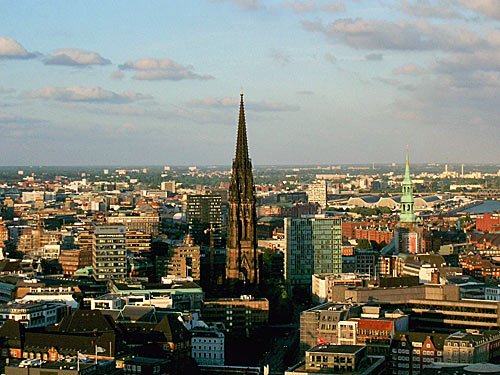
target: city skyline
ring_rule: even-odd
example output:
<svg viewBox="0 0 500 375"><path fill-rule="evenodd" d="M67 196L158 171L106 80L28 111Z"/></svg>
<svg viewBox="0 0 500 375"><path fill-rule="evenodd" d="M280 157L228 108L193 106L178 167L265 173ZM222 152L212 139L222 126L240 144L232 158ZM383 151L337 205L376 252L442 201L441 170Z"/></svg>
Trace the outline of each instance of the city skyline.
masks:
<svg viewBox="0 0 500 375"><path fill-rule="evenodd" d="M228 165L233 156L240 86L244 88L250 151L254 165L325 165L403 162L404 145L410 144L412 163L496 163L500 161L498 121L500 76L500 8L493 2L484 0L326 1L195 0L191 1L153 2L126 1L115 4L95 2L8 3L0 16L0 132L0 165Z"/></svg>

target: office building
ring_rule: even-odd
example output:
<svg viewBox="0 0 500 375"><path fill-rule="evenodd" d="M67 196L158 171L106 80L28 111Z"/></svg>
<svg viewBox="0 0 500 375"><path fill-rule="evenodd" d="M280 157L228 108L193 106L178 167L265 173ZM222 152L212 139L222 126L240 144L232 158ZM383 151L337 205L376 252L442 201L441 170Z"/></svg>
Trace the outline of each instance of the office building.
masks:
<svg viewBox="0 0 500 375"><path fill-rule="evenodd" d="M160 186L161 190L169 192L175 194L176 192L176 182L174 181L163 181Z"/></svg>
<svg viewBox="0 0 500 375"><path fill-rule="evenodd" d="M214 248L221 248L223 244L222 235L222 196L215 194L209 195L188 195L186 217L189 233L192 237L196 245L200 245L211 246L211 241Z"/></svg>
<svg viewBox="0 0 500 375"><path fill-rule="evenodd" d="M285 259L285 268L284 272L285 280L292 290L294 286L301 285L311 285L312 275L318 273L342 273L342 238L341 219L317 215L312 218L303 218L297 219L285 218L285 240L286 244Z"/></svg>
<svg viewBox="0 0 500 375"><path fill-rule="evenodd" d="M117 216L110 216L106 218L107 223L111 225L123 225L130 231L136 231L151 235L154 237L159 235L159 224L160 222L159 215L155 210L150 212L145 212L123 215L121 214Z"/></svg>
<svg viewBox="0 0 500 375"><path fill-rule="evenodd" d="M219 323L223 323L227 333L232 334L249 336L254 329L263 327L268 324L269 314L269 301L264 298L254 298L251 296L242 296L238 298L207 299L203 301L202 312L202 318L204 322Z"/></svg>
<svg viewBox="0 0 500 375"><path fill-rule="evenodd" d="M113 226L96 226L94 230L93 239L93 251L92 264L94 277L97 281L114 280L125 278L127 269L126 246L126 227L121 225Z"/></svg>
<svg viewBox="0 0 500 375"><path fill-rule="evenodd" d="M185 240L183 245L173 248L173 255L169 262L168 269L168 275L171 275L182 278L191 278L195 281L200 281L200 267L201 247L194 244L192 238L188 235Z"/></svg>
<svg viewBox="0 0 500 375"><path fill-rule="evenodd" d="M308 201L312 203L318 203L323 209L327 207L327 180L318 180L309 185L307 191Z"/></svg>

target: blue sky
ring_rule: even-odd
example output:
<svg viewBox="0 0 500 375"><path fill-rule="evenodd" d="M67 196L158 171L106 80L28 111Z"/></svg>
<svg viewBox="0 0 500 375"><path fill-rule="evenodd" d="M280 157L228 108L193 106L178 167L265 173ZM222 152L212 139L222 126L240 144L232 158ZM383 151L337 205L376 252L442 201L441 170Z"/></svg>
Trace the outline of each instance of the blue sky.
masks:
<svg viewBox="0 0 500 375"><path fill-rule="evenodd" d="M319 164L401 162L408 143L415 162L500 162L500 2L496 0L301 0L207 0L123 1L2 1L0 17L0 165L57 165L230 164L233 157L240 87L244 88L251 157L255 164Z"/></svg>

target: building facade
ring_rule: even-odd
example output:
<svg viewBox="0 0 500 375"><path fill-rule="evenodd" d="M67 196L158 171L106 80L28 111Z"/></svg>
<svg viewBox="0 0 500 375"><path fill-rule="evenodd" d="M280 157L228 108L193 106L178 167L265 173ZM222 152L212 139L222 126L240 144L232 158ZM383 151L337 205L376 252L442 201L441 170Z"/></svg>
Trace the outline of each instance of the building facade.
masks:
<svg viewBox="0 0 500 375"><path fill-rule="evenodd" d="M186 217L189 230L189 234L193 237L195 244L210 246L212 243L215 248L221 248L223 243L222 234L222 197L216 194L204 195L188 195Z"/></svg>
<svg viewBox="0 0 500 375"><path fill-rule="evenodd" d="M126 244L126 227L121 225L109 226L96 226L94 230L93 239L92 265L94 277L97 281L114 280L125 278L127 269Z"/></svg>
<svg viewBox="0 0 500 375"><path fill-rule="evenodd" d="M327 205L327 180L319 180L309 185L307 191L308 201L312 203L317 203L324 209Z"/></svg>
<svg viewBox="0 0 500 375"><path fill-rule="evenodd" d="M292 289L298 285L311 285L313 274L334 273L342 273L342 238L341 219L317 215L312 218L303 218L297 219L285 218L285 243L286 243L284 276L288 286Z"/></svg>
<svg viewBox="0 0 500 375"><path fill-rule="evenodd" d="M250 335L253 330L267 325L269 317L269 301L264 298L254 298L251 296L242 296L238 298L207 299L203 302L202 313L202 319L207 322L219 322L224 324L227 333L239 335Z"/></svg>
<svg viewBox="0 0 500 375"><path fill-rule="evenodd" d="M200 365L208 365L223 366L225 361L225 338L223 333L213 328L195 328L191 330L191 357Z"/></svg>

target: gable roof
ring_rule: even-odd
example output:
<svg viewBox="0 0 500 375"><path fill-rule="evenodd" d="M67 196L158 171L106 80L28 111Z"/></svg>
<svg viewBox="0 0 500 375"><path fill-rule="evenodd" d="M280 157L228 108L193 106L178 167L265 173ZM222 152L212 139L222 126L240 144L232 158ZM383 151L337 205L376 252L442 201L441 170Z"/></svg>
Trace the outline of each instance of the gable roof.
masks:
<svg viewBox="0 0 500 375"><path fill-rule="evenodd" d="M178 342L183 341L190 339L190 335L189 331L185 328L184 324L179 320L177 315L171 314L166 316L155 326L154 330L162 332L168 341L174 342Z"/></svg>
<svg viewBox="0 0 500 375"><path fill-rule="evenodd" d="M59 326L59 332L74 333L101 332L117 331L117 328L111 316L104 315L100 310L78 310L71 315L63 318Z"/></svg>

